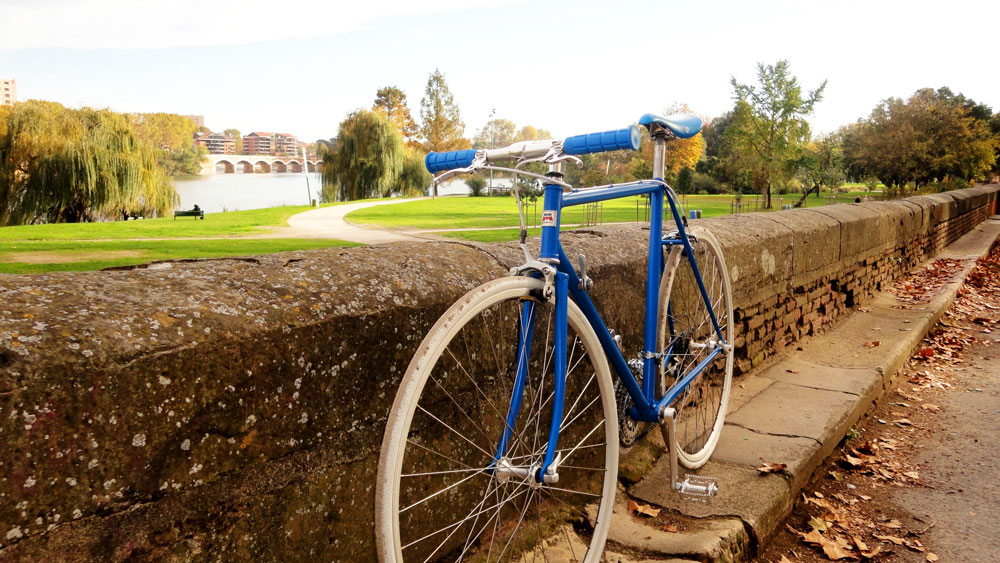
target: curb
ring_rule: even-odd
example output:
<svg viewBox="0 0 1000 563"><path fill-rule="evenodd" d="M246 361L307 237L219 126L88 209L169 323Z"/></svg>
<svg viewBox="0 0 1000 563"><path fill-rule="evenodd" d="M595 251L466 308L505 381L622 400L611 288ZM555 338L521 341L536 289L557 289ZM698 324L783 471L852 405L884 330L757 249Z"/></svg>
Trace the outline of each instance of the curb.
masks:
<svg viewBox="0 0 1000 563"><path fill-rule="evenodd" d="M951 305L969 272L1000 237L1000 216L994 215L915 270L943 257L964 263L927 303L904 306L893 295L882 291L861 310L845 317L824 334L799 343L794 350L764 368L735 380L725 427L712 459L696 473L718 478L719 495L707 503L683 501L669 486L670 462L666 456L627 490L630 498L664 507L682 531L670 533L628 513L622 493L610 528L608 550L609 560L629 561L652 560L738 561L751 559L792 510L794 500L813 473L862 415L892 388L906 360ZM755 468L763 461L788 464L783 474L760 475ZM623 456L623 465L629 464L631 451ZM650 440L659 441L659 432L652 432Z"/></svg>

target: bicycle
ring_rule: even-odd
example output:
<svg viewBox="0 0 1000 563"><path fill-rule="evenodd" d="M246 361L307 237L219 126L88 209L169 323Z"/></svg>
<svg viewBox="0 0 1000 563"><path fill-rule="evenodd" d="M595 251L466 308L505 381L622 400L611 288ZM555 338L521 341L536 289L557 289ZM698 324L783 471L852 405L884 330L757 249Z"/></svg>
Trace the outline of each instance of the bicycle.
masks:
<svg viewBox="0 0 1000 563"><path fill-rule="evenodd" d="M670 450L672 487L685 496L710 497L717 491L714 479L689 475L679 480L677 465L696 470L708 460L720 436L729 395L733 363L732 288L719 244L708 230L688 226L672 189L663 181L666 141L698 134L702 121L693 115L658 116L646 113L639 121L654 141L654 179L578 190L563 181L562 166L568 161L580 162L578 155L640 147L639 126L553 141L523 141L504 148L431 153L425 158L428 170L447 176L489 168L542 179L544 188L540 251L535 258L527 247L523 207L517 192L525 264L512 269L510 276L490 281L470 291L445 312L422 341L401 382L384 434L376 495L376 543L383 561L494 560L539 557L543 560L598 560L606 540L616 491L619 442L629 445L658 423ZM577 273L559 241L561 211L568 206L648 194L651 208L643 349L635 359L625 360L619 335L608 329L587 293L594 285L581 254ZM663 234L664 200L669 206L676 229ZM548 164L545 176L522 169L530 161ZM494 165L514 161L513 169Z"/></svg>

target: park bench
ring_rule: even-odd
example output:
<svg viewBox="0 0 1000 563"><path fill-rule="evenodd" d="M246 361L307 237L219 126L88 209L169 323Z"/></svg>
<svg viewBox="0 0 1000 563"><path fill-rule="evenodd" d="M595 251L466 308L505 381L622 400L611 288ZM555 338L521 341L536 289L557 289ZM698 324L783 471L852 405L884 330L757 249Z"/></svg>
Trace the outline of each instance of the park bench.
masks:
<svg viewBox="0 0 1000 563"><path fill-rule="evenodd" d="M196 210L180 210L174 211L174 221L179 216L188 217L186 216L198 217L203 220L205 215L204 210L198 209Z"/></svg>

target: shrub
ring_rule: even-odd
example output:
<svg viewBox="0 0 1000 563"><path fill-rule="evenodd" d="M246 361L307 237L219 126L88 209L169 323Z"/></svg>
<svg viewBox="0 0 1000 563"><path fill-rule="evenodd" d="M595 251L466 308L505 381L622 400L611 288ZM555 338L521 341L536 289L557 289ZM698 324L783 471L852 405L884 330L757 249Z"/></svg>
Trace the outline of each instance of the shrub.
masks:
<svg viewBox="0 0 1000 563"><path fill-rule="evenodd" d="M718 194L722 192L722 188L714 178L707 174L695 172L692 182L693 189L698 193L714 194Z"/></svg>
<svg viewBox="0 0 1000 563"><path fill-rule="evenodd" d="M477 176L473 176L465 180L465 184L469 187L471 197L478 197L482 195L482 192L485 187L486 183L484 179Z"/></svg>

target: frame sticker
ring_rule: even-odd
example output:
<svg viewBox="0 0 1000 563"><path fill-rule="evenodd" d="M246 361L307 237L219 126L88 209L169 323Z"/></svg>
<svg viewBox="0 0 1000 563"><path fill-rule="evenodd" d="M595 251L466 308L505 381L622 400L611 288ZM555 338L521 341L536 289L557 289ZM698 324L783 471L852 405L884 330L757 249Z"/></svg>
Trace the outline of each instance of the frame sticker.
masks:
<svg viewBox="0 0 1000 563"><path fill-rule="evenodd" d="M541 219L541 225L544 227L549 226L553 227L556 226L557 211L551 210L547 210L542 212Z"/></svg>

